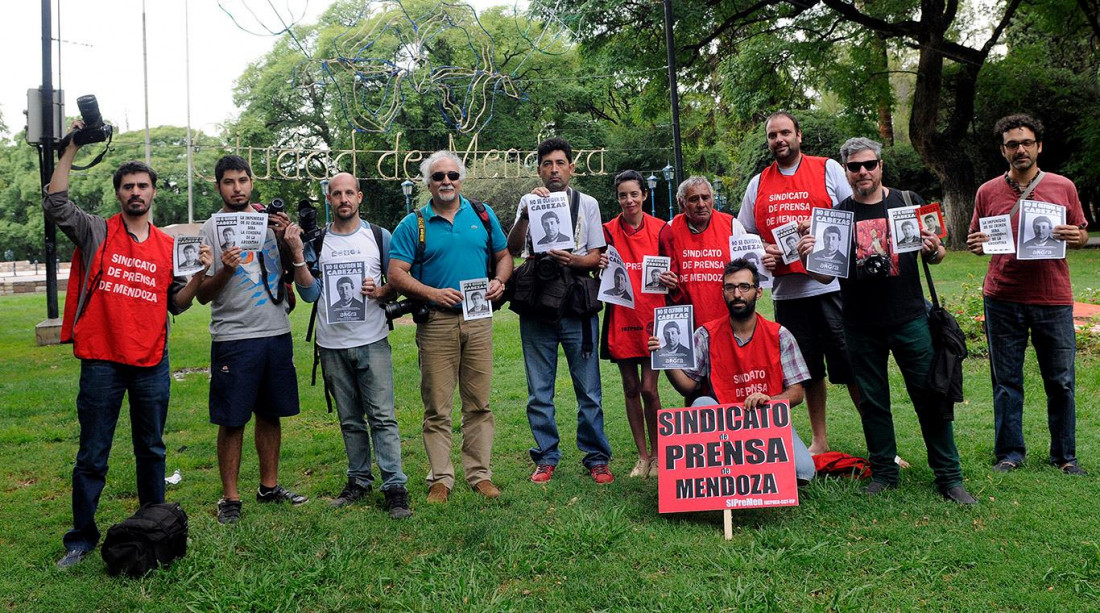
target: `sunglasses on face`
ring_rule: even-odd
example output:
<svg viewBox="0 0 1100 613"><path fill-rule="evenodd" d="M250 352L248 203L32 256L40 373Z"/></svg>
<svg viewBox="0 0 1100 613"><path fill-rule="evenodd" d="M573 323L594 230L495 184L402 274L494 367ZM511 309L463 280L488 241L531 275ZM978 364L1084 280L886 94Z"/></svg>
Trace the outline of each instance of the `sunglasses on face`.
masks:
<svg viewBox="0 0 1100 613"><path fill-rule="evenodd" d="M852 173L858 173L862 168L868 171L872 171L878 167L880 160L875 159L861 162L849 162L845 164L848 171Z"/></svg>
<svg viewBox="0 0 1100 613"><path fill-rule="evenodd" d="M453 182L459 180L460 176L460 172L454 171L444 172L440 171L440 172L431 173L430 177L432 181L439 182L443 181L445 177Z"/></svg>

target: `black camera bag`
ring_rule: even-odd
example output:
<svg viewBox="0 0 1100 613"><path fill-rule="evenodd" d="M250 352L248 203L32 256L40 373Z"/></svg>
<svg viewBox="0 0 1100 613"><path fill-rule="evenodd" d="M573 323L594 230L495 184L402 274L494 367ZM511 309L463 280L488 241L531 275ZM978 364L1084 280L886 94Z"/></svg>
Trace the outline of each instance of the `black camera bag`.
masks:
<svg viewBox="0 0 1100 613"><path fill-rule="evenodd" d="M167 566L176 559L186 555L188 528L187 516L178 503L157 503L143 506L131 517L110 527L101 548L101 555L107 565L109 574L113 576L124 574L133 578L140 578L150 571L162 566Z"/></svg>

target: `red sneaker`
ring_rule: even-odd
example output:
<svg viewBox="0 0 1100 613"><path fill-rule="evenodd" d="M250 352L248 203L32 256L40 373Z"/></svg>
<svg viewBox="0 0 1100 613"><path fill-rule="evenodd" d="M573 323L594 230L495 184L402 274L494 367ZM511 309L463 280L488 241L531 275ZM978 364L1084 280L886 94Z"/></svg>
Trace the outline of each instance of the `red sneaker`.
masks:
<svg viewBox="0 0 1100 613"><path fill-rule="evenodd" d="M530 478L531 481L535 483L545 483L551 480L555 469L554 465L544 465L538 465L535 471Z"/></svg>
<svg viewBox="0 0 1100 613"><path fill-rule="evenodd" d="M595 465L590 468L590 473L593 479L599 484L608 484L614 481L614 476L610 471L608 465L604 464L598 464L600 465Z"/></svg>

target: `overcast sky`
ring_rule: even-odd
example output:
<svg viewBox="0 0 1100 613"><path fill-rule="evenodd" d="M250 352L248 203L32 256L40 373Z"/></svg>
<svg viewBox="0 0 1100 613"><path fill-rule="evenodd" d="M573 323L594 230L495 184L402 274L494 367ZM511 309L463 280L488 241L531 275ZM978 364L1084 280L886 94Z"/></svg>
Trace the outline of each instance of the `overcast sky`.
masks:
<svg viewBox="0 0 1100 613"><path fill-rule="evenodd" d="M65 111L70 117L78 114L76 98L85 94L95 94L105 119L124 131L144 128L142 44L142 0L53 0L53 37L57 38L60 17L60 58L56 42L53 47L54 86L65 90ZM271 49L277 37L264 33L261 21L276 29L280 19L313 23L333 0L220 0L191 0L188 4L190 41L191 126L215 135L218 125L236 116L237 110L232 101L233 84L249 63L258 59ZM148 53L150 126L187 124L185 13L185 0L145 0ZM4 70L0 85L0 115L12 135L25 126L26 90L42 85L41 0L8 0L1 15L9 23L0 39ZM470 3L481 8L508 1L479 0ZM239 23L240 27L222 7L226 8Z"/></svg>

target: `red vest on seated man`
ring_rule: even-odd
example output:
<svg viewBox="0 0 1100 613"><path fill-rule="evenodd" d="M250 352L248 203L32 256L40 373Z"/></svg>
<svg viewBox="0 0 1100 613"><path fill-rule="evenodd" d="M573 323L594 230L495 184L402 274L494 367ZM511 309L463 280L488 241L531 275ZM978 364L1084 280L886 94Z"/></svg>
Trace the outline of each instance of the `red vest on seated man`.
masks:
<svg viewBox="0 0 1100 613"><path fill-rule="evenodd" d="M779 335L780 325L756 314L757 321L752 339L744 346L738 346L728 316L708 322L704 326L709 335L709 373L710 383L716 399L723 404L742 403L751 393L760 392L772 397L783 392L783 371Z"/></svg>

